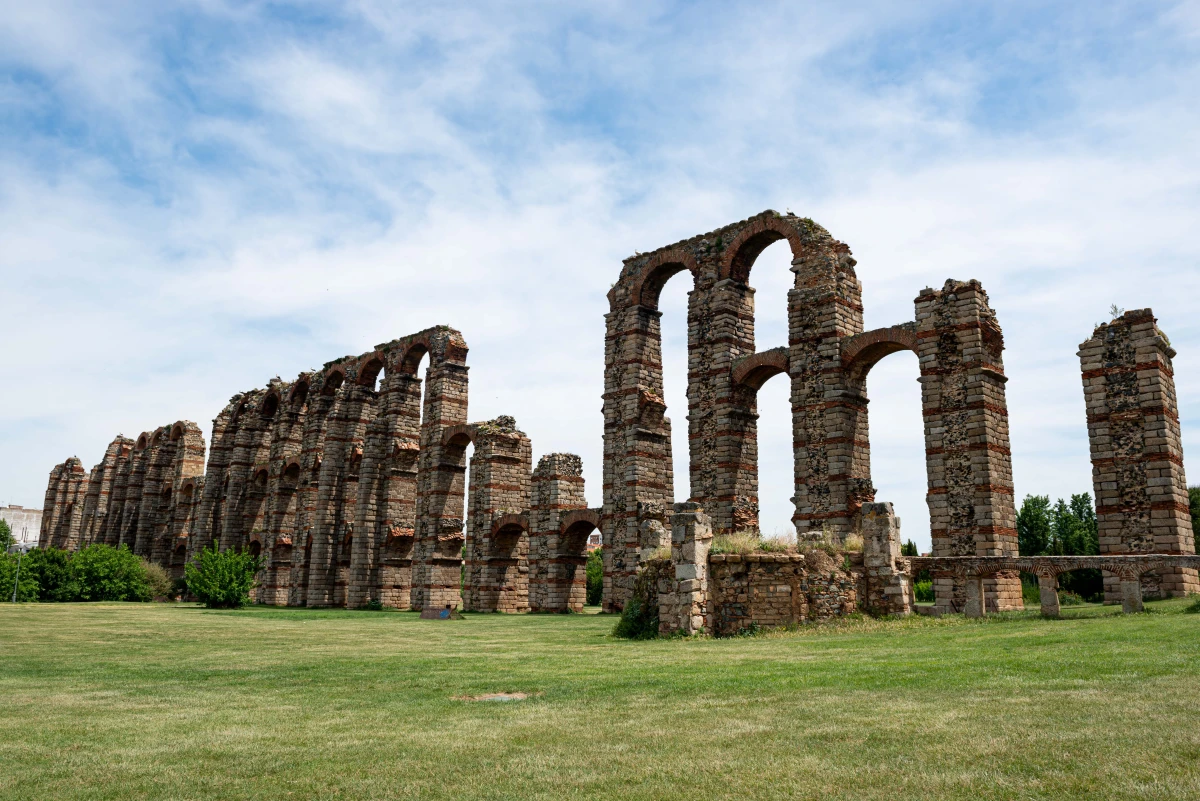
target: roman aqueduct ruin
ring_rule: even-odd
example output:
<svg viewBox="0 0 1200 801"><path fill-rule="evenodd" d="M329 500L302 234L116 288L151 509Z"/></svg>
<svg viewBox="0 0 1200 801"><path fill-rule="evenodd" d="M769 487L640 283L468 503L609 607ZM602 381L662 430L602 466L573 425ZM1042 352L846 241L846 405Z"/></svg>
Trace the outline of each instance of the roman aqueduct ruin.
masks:
<svg viewBox="0 0 1200 801"><path fill-rule="evenodd" d="M636 592L657 594L663 630L729 632L745 626L799 622L857 609L896 613L912 611L911 575L920 568L933 571L937 611L975 614L1021 607L1020 570L1040 576L1044 612L1056 614L1055 575L1084 566L1104 569L1106 599L1140 609L1142 587L1174 596L1199 591L1169 346L1149 310L1132 311L1096 329L1080 349L1101 547L1100 557L1018 557L1001 326L979 281L950 281L916 296L913 320L867 332L852 251L809 219L769 212L627 260L609 297L605 347L603 508L586 508L580 457L553 452L533 466L531 443L511 417L468 422L467 343L456 329L438 326L326 364L322 369L235 395L214 420L208 456L199 426L184 420L113 442L89 474L75 457L53 468L47 490L41 544L72 549L95 543L122 544L178 574L203 547L248 548L266 560L256 600L269 604L303 606L459 607L479 611L581 611L587 538L598 528L603 541L605 609L619 611ZM933 556L900 557L898 522L889 504L876 502L871 475L866 378L881 358L905 349L919 357ZM835 559L816 549L803 554L708 554L712 535L758 528L756 395L766 380L780 373L790 379L797 538L839 546L853 533L864 540L864 551ZM671 425L663 398L659 294L675 274L689 282L687 415L691 498L680 504L673 497ZM751 271L760 252L781 239L791 248L794 284L788 295L789 344L757 352ZM471 442L470 487L465 453Z"/></svg>

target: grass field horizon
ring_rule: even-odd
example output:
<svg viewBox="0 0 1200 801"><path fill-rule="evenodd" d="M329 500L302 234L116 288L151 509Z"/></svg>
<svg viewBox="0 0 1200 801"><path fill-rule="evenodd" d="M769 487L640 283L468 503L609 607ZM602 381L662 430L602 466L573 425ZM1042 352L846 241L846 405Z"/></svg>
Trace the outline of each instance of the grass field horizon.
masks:
<svg viewBox="0 0 1200 801"><path fill-rule="evenodd" d="M1183 613L1188 601L1149 602L1146 614L1122 615L1114 607L1071 607L1055 622L1026 611L971 621L960 616L881 621L866 619L751 637L627 642L609 636L616 617L604 615L468 615L461 621L421 621L415 613L255 608L221 613L187 604L0 604L0 797L5 799L446 798L746 798L947 799L1112 798L1200 798L1200 615ZM525 701L477 702L462 699L494 693L527 693Z"/></svg>

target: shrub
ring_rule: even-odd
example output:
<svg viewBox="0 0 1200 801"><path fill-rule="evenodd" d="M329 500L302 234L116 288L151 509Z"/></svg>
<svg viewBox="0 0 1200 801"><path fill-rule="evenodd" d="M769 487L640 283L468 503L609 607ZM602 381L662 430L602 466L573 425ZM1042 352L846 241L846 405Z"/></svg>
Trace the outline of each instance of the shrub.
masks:
<svg viewBox="0 0 1200 801"><path fill-rule="evenodd" d="M170 576L164 568L156 563L143 559L142 566L145 571L148 585L150 589L152 598L172 598L172 582Z"/></svg>
<svg viewBox="0 0 1200 801"><path fill-rule="evenodd" d="M94 544L84 548L73 555L69 563L71 575L78 588L77 599L83 601L150 601L153 595L142 561L124 545L117 548L101 544Z"/></svg>
<svg viewBox="0 0 1200 801"><path fill-rule="evenodd" d="M653 639L659 636L658 594L657 589L660 568L671 571L671 566L652 562L643 565L637 575L631 596L623 608L620 619L614 627L613 635L620 638L639 640Z"/></svg>
<svg viewBox="0 0 1200 801"><path fill-rule="evenodd" d="M602 549L598 548L589 552L586 564L586 604L591 605L598 605L602 603L603 585L603 564Z"/></svg>
<svg viewBox="0 0 1200 801"><path fill-rule="evenodd" d="M1194 614L1200 613L1200 594L1193 594L1188 597L1191 599L1189 604L1185 607L1184 611L1187 613Z"/></svg>
<svg viewBox="0 0 1200 801"><path fill-rule="evenodd" d="M1070 606L1081 605L1085 603L1084 599L1080 595L1068 591L1068 592L1059 592L1059 600L1060 606Z"/></svg>
<svg viewBox="0 0 1200 801"><path fill-rule="evenodd" d="M72 570L70 555L66 550L55 548L37 548L26 554L21 572L28 570L37 580L39 587L39 600L60 602L77 601L80 594L78 582Z"/></svg>
<svg viewBox="0 0 1200 801"><path fill-rule="evenodd" d="M931 603L935 601L935 596L932 581L928 580L924 581L917 581L914 585L914 592L916 601L922 603Z"/></svg>
<svg viewBox="0 0 1200 801"><path fill-rule="evenodd" d="M0 552L5 552L15 544L15 539L11 532L11 529L7 521L0 519ZM11 587L9 598L11 599Z"/></svg>
<svg viewBox="0 0 1200 801"><path fill-rule="evenodd" d="M39 587L36 577L27 570L28 556L21 559L19 571L20 575L18 580L18 555L0 552L0 602L10 602L13 598L14 581L18 581L17 602L37 601L39 596Z"/></svg>
<svg viewBox="0 0 1200 801"><path fill-rule="evenodd" d="M208 608L240 608L249 602L251 590L256 586L255 578L262 566L262 557L252 555L249 551L219 551L215 543L209 548L204 550L190 563L186 565L185 572L188 589Z"/></svg>
<svg viewBox="0 0 1200 801"><path fill-rule="evenodd" d="M862 536L856 533L851 533L846 536L843 543L843 549L847 552L855 552L860 553L863 551L864 543Z"/></svg>
<svg viewBox="0 0 1200 801"><path fill-rule="evenodd" d="M635 596L628 601L622 611L621 616L614 628L613 635L620 638L638 640L654 639L658 637L659 631L659 620L657 606Z"/></svg>

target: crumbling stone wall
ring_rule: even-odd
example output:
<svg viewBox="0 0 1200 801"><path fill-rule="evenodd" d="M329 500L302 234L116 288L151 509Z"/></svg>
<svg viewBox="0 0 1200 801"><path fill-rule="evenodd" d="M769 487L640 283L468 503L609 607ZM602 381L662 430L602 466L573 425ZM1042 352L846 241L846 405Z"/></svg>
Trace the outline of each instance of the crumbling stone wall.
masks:
<svg viewBox="0 0 1200 801"><path fill-rule="evenodd" d="M474 442L474 452L471 458L465 545L465 574L463 582L463 608L470 611L515 613L529 610L529 520L532 450L529 438L517 428L513 417L502 416L490 421L447 429L444 435L447 444Z"/></svg>
<svg viewBox="0 0 1200 801"><path fill-rule="evenodd" d="M1194 554L1194 535L1191 527L1172 360L1175 354L1150 309L1133 310L1097 328L1079 350L1083 378L1101 554ZM1196 570L1179 567L1163 569L1149 594L1178 595L1200 592ZM1104 576L1105 600L1114 604L1122 599L1121 577L1109 572Z"/></svg>
<svg viewBox="0 0 1200 801"><path fill-rule="evenodd" d="M49 529L44 522L42 545L75 549L95 543L127 546L136 554L170 567L177 542L185 541L191 533L186 511L179 510L179 489L204 470L205 442L198 426L187 420L141 434L136 441L119 435L108 446L103 459L85 476L78 459L69 460L52 471L48 493Z"/></svg>
<svg viewBox="0 0 1200 801"><path fill-rule="evenodd" d="M78 457L71 457L51 470L46 494L44 499L42 525L38 546L73 549L80 547L80 531L82 526L84 506L87 493L87 475Z"/></svg>
<svg viewBox="0 0 1200 801"><path fill-rule="evenodd" d="M901 556L900 519L896 517L891 503L865 503L862 508L861 532L863 539L862 561L865 595L859 600L868 612L883 615L905 615L911 613L915 602L912 583L912 574L907 559Z"/></svg>
<svg viewBox="0 0 1200 801"><path fill-rule="evenodd" d="M586 508L582 460L575 454L556 453L543 456L533 473L530 513L530 578L529 607L534 612L582 612L586 601L586 570L588 537L600 524L599 511Z"/></svg>
<svg viewBox="0 0 1200 801"><path fill-rule="evenodd" d="M689 360L688 410L691 499L710 513L716 533L758 528L756 393L770 377L785 373L791 382L795 488L793 521L801 538L842 542L857 526L862 505L875 499L870 472L866 379L871 367L889 353L907 349L917 354L921 362L929 490L935 554L968 548L979 554L1015 552L1016 540L1000 329L979 282L948 281L941 291L925 290L916 300L916 321L870 332L863 331L861 290L850 249L809 219L769 212L625 261L621 276L609 294L606 343L604 487L605 607L619 610L629 596L640 559L666 540L666 510L673 504L669 421L663 401L658 297L667 280L686 270L692 281L688 314ZM747 282L755 260L768 244L786 239L793 254L794 284L788 295L789 341L785 347L755 349L753 291ZM1018 577L998 575L994 594L1005 607L1021 603ZM939 601L949 608L964 591L950 576L938 582Z"/></svg>

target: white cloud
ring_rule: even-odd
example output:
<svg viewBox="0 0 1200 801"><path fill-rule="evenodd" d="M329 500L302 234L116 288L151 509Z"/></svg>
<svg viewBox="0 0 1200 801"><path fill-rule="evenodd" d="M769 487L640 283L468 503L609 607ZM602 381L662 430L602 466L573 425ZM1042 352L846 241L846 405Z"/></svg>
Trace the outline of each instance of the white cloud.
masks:
<svg viewBox="0 0 1200 801"><path fill-rule="evenodd" d="M1027 9L939 28L955 7L886 4L850 14L835 6L767 6L753 12L617 3L579 12L552 4L429 10L363 2L345 12L313 3L282 19L278 8L206 2L173 11L133 4L102 14L83 6L44 4L0 21L0 97L9 111L0 120L0 267L5 279L6 359L21 389L0 396L0 502L39 504L49 467L72 453L93 464L110 438L187 417L206 426L231 394L433 324L455 324L471 343L472 419L511 412L532 436L536 453L570 449L584 456L591 502L599 504L604 297L622 259L774 206L814 217L855 249L871 328L910 319L915 293L950 277L982 279L1004 326L1017 491L1059 494L1091 490L1076 349L1111 303L1153 307L1178 348L1177 372L1188 453L1200 445L1200 331L1189 302L1200 294L1199 246L1190 232L1200 206L1200 175L1191 138L1200 114L1192 3L1157 19L1132 19L1119 34L1080 15L1014 47ZM873 467L880 498L896 502L907 535L927 543L916 366L898 354L871 374ZM791 515L786 394L775 381L763 391L763 505L768 528ZM781 344L788 259L776 246L755 267L761 344ZM667 331L668 397L677 434L684 431L679 337ZM1099 54L1087 37L1127 36L1119 57ZM673 282L664 294L665 326L678 313L685 289Z"/></svg>

